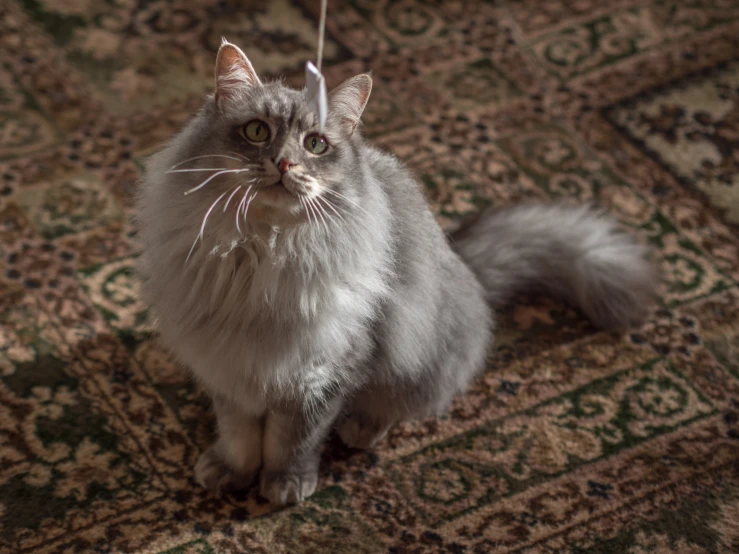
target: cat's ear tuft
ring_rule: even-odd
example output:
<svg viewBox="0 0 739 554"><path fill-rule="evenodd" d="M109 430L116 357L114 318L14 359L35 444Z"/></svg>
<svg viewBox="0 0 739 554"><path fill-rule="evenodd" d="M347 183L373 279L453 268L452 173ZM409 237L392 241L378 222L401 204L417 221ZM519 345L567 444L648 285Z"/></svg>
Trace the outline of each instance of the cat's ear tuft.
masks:
<svg viewBox="0 0 739 554"><path fill-rule="evenodd" d="M221 108L223 103L245 89L254 86L260 86L261 83L251 63L243 51L223 38L217 55L215 75L216 83L215 102Z"/></svg>
<svg viewBox="0 0 739 554"><path fill-rule="evenodd" d="M349 135L353 134L369 99L372 88L372 76L368 73L358 75L347 80L331 91L328 101L329 105L328 118L345 129Z"/></svg>

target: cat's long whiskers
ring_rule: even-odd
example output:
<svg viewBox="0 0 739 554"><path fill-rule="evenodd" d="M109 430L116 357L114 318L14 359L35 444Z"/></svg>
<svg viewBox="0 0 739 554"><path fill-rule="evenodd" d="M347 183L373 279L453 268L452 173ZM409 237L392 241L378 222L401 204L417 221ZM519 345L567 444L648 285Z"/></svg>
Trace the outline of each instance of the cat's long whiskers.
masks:
<svg viewBox="0 0 739 554"><path fill-rule="evenodd" d="M191 256L194 250L196 245L197 245L199 236L197 237L196 237L189 251L185 261L185 265L188 263Z"/></svg>
<svg viewBox="0 0 739 554"><path fill-rule="evenodd" d="M327 235L331 233L330 232L328 225L319 205L316 204L312 198L308 198L307 200L314 208L316 212L320 218Z"/></svg>
<svg viewBox="0 0 739 554"><path fill-rule="evenodd" d="M335 208L328 199L325 198L320 195L315 196L316 201L321 201L338 216L341 221L346 224L346 220L343 217ZM330 215L327 212L326 215Z"/></svg>
<svg viewBox="0 0 739 554"><path fill-rule="evenodd" d="M306 198L304 204L306 209L306 213L309 214L309 220L311 220L310 223L316 227L318 226L318 222L314 212L311 206L308 202Z"/></svg>
<svg viewBox="0 0 739 554"><path fill-rule="evenodd" d="M248 160L246 158L242 158L229 156L218 154L212 154L210 155L202 155L189 158L185 160L179 162L170 168L170 171L186 163L200 159L209 158L225 158L241 162L245 162L248 163Z"/></svg>
<svg viewBox="0 0 739 554"><path fill-rule="evenodd" d="M233 173L240 173L249 170L247 169L235 169L231 170L225 170L219 171L213 175L209 177L199 185L189 190L184 192L184 195L188 195L204 187L211 181L217 177L224 174Z"/></svg>
<svg viewBox="0 0 739 554"><path fill-rule="evenodd" d="M247 214L249 207L251 203L256 197L258 193L258 190L254 192L254 193L247 202L245 208L244 207L243 220L245 224L247 220Z"/></svg>
<svg viewBox="0 0 739 554"><path fill-rule="evenodd" d="M201 172L218 171L226 170L229 168L222 167L220 168L196 168L176 169L172 169L167 171L168 174L173 173Z"/></svg>
<svg viewBox="0 0 739 554"><path fill-rule="evenodd" d="M306 199L306 203L313 215L314 219L316 222L316 227L319 228L319 221L317 211L313 203L307 198Z"/></svg>
<svg viewBox="0 0 739 554"><path fill-rule="evenodd" d="M334 195L342 199L351 204L357 208L363 211L365 214L370 215L367 211L356 202L354 200L350 199L343 195L331 189L325 188L324 192Z"/></svg>
<svg viewBox="0 0 739 554"><path fill-rule="evenodd" d="M242 185L238 185L233 191L232 193L227 200L223 210L224 214L226 212L231 200L235 195L242 187Z"/></svg>
<svg viewBox="0 0 739 554"><path fill-rule="evenodd" d="M302 196L298 196L298 199L305 212L309 222L309 226L312 225L312 221L309 212Z"/></svg>
<svg viewBox="0 0 739 554"><path fill-rule="evenodd" d="M249 161L246 157L239 153L235 151L226 151L225 150L226 154L230 154L248 163Z"/></svg>
<svg viewBox="0 0 739 554"><path fill-rule="evenodd" d="M354 205L359 207L357 203L353 200L338 192L334 190L329 188L326 188L322 191L328 194L332 194L339 198L344 200Z"/></svg>
<svg viewBox="0 0 739 554"><path fill-rule="evenodd" d="M204 231L209 217L214 208L227 193L229 191L226 191L219 196L213 203L207 211L203 219L199 233L196 237L189 251L184 264L187 264L198 242L203 240Z"/></svg>
<svg viewBox="0 0 739 554"><path fill-rule="evenodd" d="M211 213L215 207L220 201L227 193L227 191L219 196L210 207L206 213L203 220L201 227L199 236L201 241L203 240L204 232L208 219Z"/></svg>
<svg viewBox="0 0 739 554"><path fill-rule="evenodd" d="M236 226L239 233L239 235L243 236L240 225L239 220L239 215L243 205L246 203L247 199L252 188L251 184L246 190L244 195L242 199L237 207L235 219Z"/></svg>

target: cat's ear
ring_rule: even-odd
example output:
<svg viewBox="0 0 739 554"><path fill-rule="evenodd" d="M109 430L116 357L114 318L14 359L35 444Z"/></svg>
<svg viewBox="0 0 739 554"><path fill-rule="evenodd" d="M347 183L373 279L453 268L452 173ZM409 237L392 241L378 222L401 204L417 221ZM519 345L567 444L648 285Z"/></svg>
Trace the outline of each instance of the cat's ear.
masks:
<svg viewBox="0 0 739 554"><path fill-rule="evenodd" d="M219 108L223 108L223 102L237 95L246 88L262 85L251 63L241 49L223 39L222 43L217 55L215 75L216 84L215 101Z"/></svg>
<svg viewBox="0 0 739 554"><path fill-rule="evenodd" d="M358 75L347 80L331 91L328 101L329 107L328 119L343 127L349 135L353 134L369 99L372 87L372 76L368 73Z"/></svg>

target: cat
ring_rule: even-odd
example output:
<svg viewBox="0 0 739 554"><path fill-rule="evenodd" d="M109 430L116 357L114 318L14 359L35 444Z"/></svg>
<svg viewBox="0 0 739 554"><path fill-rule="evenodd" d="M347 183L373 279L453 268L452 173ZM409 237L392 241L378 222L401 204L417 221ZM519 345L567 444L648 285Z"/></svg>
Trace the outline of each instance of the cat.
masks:
<svg viewBox="0 0 739 554"><path fill-rule="evenodd" d="M525 286L562 296L605 329L624 329L643 321L659 281L644 247L599 211L560 204L525 204L505 210L489 210L449 241L428 208L420 185L398 159L367 144L358 129L372 86L368 73L350 78L331 91L324 134L303 93L278 82L262 82L244 52L225 40L217 53L215 91L184 129L148 163L136 201L136 219L142 250L138 264L143 296L155 316L161 342L189 369L211 397L217 421L217 441L200 456L195 468L196 482L217 493L258 483L261 496L278 505L300 502L315 492L322 443L333 428L350 448L372 448L397 421L440 414L482 369L492 341L493 309Z"/></svg>

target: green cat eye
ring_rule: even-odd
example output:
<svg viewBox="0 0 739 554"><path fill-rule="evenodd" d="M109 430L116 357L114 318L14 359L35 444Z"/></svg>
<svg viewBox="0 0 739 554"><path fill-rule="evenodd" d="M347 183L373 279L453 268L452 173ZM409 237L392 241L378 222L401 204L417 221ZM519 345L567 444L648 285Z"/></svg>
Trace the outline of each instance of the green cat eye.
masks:
<svg viewBox="0 0 739 554"><path fill-rule="evenodd" d="M304 141L304 146L307 150L313 154L317 155L321 155L327 151L329 145L324 137L317 134L311 134L306 137Z"/></svg>
<svg viewBox="0 0 739 554"><path fill-rule="evenodd" d="M258 143L266 141L269 138L270 134L269 128L267 124L260 120L256 119L247 123L244 128L244 133L247 139L252 142Z"/></svg>

